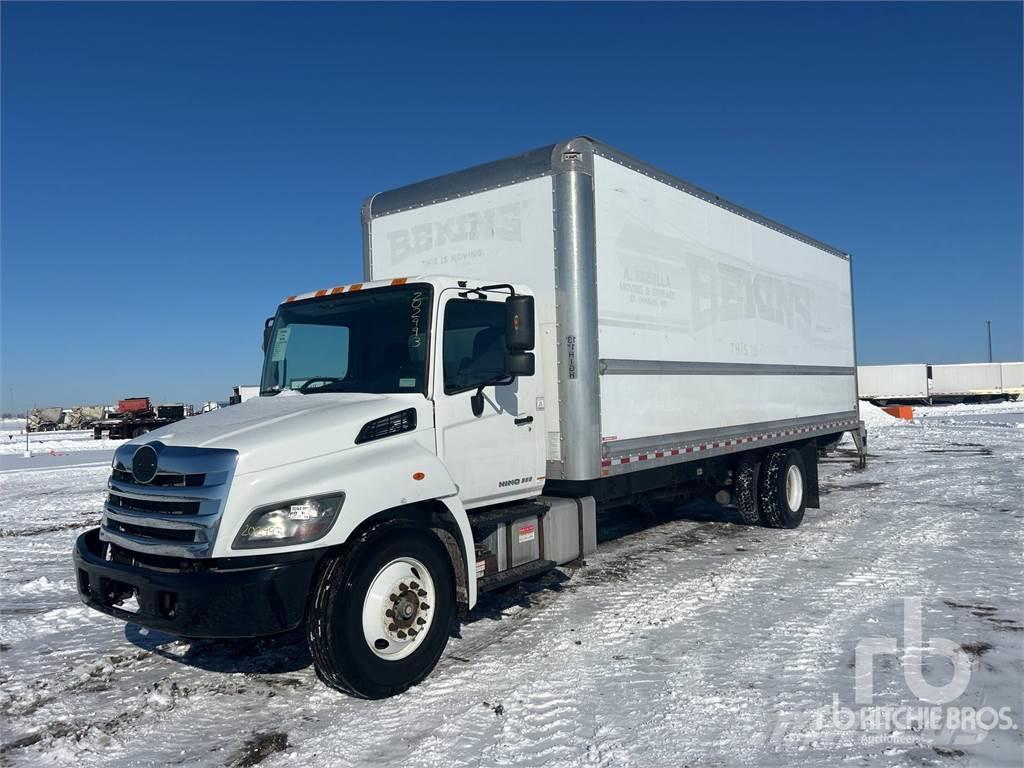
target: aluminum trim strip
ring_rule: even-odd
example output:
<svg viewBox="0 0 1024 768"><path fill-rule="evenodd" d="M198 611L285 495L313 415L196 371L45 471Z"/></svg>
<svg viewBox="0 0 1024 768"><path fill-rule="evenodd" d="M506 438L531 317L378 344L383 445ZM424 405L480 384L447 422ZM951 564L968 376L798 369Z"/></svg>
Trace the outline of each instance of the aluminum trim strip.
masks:
<svg viewBox="0 0 1024 768"><path fill-rule="evenodd" d="M856 367L742 363L606 359L601 359L600 364L600 375L829 375L856 376Z"/></svg>
<svg viewBox="0 0 1024 768"><path fill-rule="evenodd" d="M849 425L856 426L859 422L859 413L853 411L785 420L738 425L724 429L709 429L647 437L604 442L602 466L608 466L609 459L614 461L624 456L636 456L656 451L669 452L676 449L681 453L692 453L719 447L729 447L743 443L758 442L770 437L784 436L828 429L839 430Z"/></svg>

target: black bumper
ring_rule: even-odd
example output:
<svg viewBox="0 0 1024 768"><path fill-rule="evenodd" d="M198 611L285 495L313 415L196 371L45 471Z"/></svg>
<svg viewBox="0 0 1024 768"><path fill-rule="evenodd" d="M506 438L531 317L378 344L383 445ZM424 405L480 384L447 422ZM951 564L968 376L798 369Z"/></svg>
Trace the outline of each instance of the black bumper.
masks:
<svg viewBox="0 0 1024 768"><path fill-rule="evenodd" d="M293 629L302 622L312 580L325 550L294 553L181 562L182 568L153 568L106 559L109 544L101 541L98 527L78 536L74 552L79 597L90 607L123 620L178 636L194 638L235 638L271 635ZM138 603L138 612L126 611L118 603L134 595Z"/></svg>

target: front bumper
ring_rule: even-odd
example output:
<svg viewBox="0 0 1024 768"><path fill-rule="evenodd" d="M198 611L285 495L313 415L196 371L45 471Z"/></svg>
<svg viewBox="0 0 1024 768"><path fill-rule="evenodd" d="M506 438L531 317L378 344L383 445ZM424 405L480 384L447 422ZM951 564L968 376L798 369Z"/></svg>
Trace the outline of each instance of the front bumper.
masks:
<svg viewBox="0 0 1024 768"><path fill-rule="evenodd" d="M322 549L305 552L202 560L180 563L180 569L163 562L159 568L108 560L109 543L101 541L98 527L80 535L73 550L79 597L90 607L120 619L179 636L194 638L233 638L265 636L287 631L299 625L303 620L307 597L318 565L326 550ZM124 609L121 602L132 597L138 601L138 612Z"/></svg>

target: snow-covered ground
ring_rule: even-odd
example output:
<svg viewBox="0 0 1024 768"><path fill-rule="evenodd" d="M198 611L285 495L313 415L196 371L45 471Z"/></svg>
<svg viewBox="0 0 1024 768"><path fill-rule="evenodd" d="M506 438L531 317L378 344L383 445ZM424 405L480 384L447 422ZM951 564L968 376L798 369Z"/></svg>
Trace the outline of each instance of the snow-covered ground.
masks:
<svg viewBox="0 0 1024 768"><path fill-rule="evenodd" d="M32 432L28 434L28 449L34 456L43 454L53 456L75 452L103 450L108 451L125 441L111 440L104 436L101 440L94 440L92 429L45 432ZM24 419L18 424L7 421L0 422L0 456L13 456L22 457L26 449L26 436L24 430ZM4 461L4 468L11 468L17 465Z"/></svg>
<svg viewBox="0 0 1024 768"><path fill-rule="evenodd" d="M737 766L1021 765L1024 675L1024 534L1024 404L919 408L913 423L870 417L869 466L858 472L848 443L822 464L822 509L810 510L800 530L780 531L741 526L730 513L704 507L681 508L657 521L628 510L601 519L603 546L581 569L563 569L506 593L488 595L451 642L439 667L422 685L390 701L368 702L341 696L318 683L300 637L248 642L184 642L108 618L78 604L69 554L75 536L97 521L109 460L53 467L12 457L0 472L0 545L3 630L0 648L0 765L403 766ZM977 730L907 726L906 713L894 726L844 728L844 719L905 704L942 720L1002 709L1016 728ZM858 674L858 655L867 645L887 645L906 657L881 654ZM903 598L920 598L923 640L904 630L917 609ZM966 676L966 688L950 701L933 689ZM937 638L949 639L951 661L926 647ZM867 703L855 700L855 683L872 687ZM925 646L921 665L912 655Z"/></svg>

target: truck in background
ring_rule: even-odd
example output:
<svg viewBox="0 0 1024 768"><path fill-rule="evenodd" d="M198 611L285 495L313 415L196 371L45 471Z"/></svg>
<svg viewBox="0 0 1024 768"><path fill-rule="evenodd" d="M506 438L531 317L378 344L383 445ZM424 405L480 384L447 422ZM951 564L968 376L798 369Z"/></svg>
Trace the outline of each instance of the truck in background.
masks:
<svg viewBox="0 0 1024 768"><path fill-rule="evenodd" d="M92 429L95 423L104 419L107 415L107 407L102 405L85 405L72 407L67 413L64 422L64 428L72 430L83 430Z"/></svg>
<svg viewBox="0 0 1024 768"><path fill-rule="evenodd" d="M184 419L191 414L191 407L184 404L169 404L152 407L149 397L131 397L119 401L117 415L93 422L93 439L101 439L105 432L110 439L120 439L137 438L152 431Z"/></svg>
<svg viewBox="0 0 1024 768"><path fill-rule="evenodd" d="M28 415L26 423L26 431L31 432L42 432L55 431L61 428L63 417L63 408L59 406L36 408L31 409Z"/></svg>
<svg viewBox="0 0 1024 768"><path fill-rule="evenodd" d="M74 552L79 597L88 605L118 618L186 637L253 637L304 626L318 677L336 689L372 699L399 693L429 675L444 649L454 618L473 609L478 595L581 558L597 547L597 509L708 497L728 506L747 524L794 529L818 502L817 449L850 431L863 460L867 438L858 417L850 255L588 138L580 138L373 196L363 208L365 281L288 296L265 326L261 397L143 436L117 448L100 526L79 536Z"/></svg>

